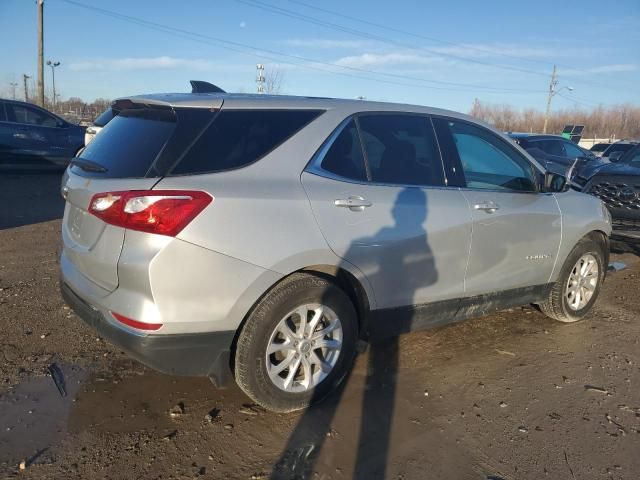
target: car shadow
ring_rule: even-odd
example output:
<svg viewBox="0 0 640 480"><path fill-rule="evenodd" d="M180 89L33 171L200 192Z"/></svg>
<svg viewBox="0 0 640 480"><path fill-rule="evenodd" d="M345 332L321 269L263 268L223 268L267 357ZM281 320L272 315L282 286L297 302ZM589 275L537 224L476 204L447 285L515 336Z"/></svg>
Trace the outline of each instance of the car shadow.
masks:
<svg viewBox="0 0 640 480"><path fill-rule="evenodd" d="M360 412L361 417L353 478L362 479L384 479L386 474L396 395L399 355L399 334L411 330L414 319L414 311L410 309L395 309L392 314L379 317L368 329L368 355L367 370ZM393 233L411 231L420 233L400 247L390 249L379 258L380 266L375 274L393 277L394 288L407 292L409 298L413 298L416 290L436 283L438 275L435 263L424 226L427 215L427 194L421 188L405 188L397 195L392 212L395 224L383 228L372 236L354 240L344 258L352 258L361 254L354 249L371 248L390 238L403 238ZM332 420L341 403L345 388L351 377L350 372L344 379L340 387L326 399L314 398L313 403L324 401L307 409L302 415L289 438L285 448L272 469L271 480L299 480L312 478L317 460L324 442L331 433ZM414 215L401 215L402 205L407 203L418 207L413 211ZM424 271L420 278L412 278L407 272Z"/></svg>
<svg viewBox="0 0 640 480"><path fill-rule="evenodd" d="M0 230L14 228L54 220L61 219L64 211L64 201L60 194L60 186L62 174L60 171L43 172L39 171L0 171L0 203L3 207L0 211Z"/></svg>

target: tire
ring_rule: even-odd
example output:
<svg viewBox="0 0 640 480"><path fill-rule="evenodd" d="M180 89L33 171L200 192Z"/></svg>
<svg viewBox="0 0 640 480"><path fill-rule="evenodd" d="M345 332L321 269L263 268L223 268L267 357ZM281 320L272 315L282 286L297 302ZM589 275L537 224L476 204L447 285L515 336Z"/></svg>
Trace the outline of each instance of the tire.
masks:
<svg viewBox="0 0 640 480"><path fill-rule="evenodd" d="M238 337L235 355L235 376L237 384L254 401L270 411L289 412L305 408L322 399L339 385L351 367L355 356L358 326L356 311L349 297L331 281L321 276L304 273L295 273L281 282L261 300L250 314ZM307 337L300 336L302 318L305 308L309 308L307 317ZM267 356L267 347L278 348L283 345L288 346ZM290 366L280 373L274 374L286 360ZM316 327L313 322L318 311L322 311ZM332 331L325 336L317 337L319 332ZM319 347L320 343L332 346L323 349ZM288 381L292 371L294 380ZM336 342L341 342L339 350Z"/></svg>
<svg viewBox="0 0 640 480"><path fill-rule="evenodd" d="M571 323L581 320L592 308L599 294L607 267L604 263L604 253L600 244L590 238L586 237L578 242L567 258L557 280L545 301L539 304L540 309L547 317L566 323ZM582 305L576 305L576 294L570 295L570 277L575 278L577 263L586 258L593 258L597 262L598 274L591 277L597 282L589 299Z"/></svg>

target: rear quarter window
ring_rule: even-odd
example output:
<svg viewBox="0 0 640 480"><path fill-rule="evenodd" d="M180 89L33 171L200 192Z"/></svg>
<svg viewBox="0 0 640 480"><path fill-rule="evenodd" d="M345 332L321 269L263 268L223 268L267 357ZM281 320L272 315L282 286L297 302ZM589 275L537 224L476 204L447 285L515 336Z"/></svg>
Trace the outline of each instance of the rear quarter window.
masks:
<svg viewBox="0 0 640 480"><path fill-rule="evenodd" d="M239 168L257 161L276 148L321 114L320 110L222 110L171 171L170 175L182 175L217 172Z"/></svg>

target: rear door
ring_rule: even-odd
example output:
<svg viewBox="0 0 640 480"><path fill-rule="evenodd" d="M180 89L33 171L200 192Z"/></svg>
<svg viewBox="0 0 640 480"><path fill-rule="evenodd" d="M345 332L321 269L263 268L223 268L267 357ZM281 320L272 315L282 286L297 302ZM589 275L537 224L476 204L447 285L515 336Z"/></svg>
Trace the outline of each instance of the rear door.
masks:
<svg viewBox="0 0 640 480"><path fill-rule="evenodd" d="M339 256L362 271L373 288L379 309L406 306L463 296L464 276L470 239L470 215L466 201L459 190L446 188L441 160L430 119L424 115L394 114L363 114L347 121L327 142L302 177L314 214L331 249Z"/></svg>
<svg viewBox="0 0 640 480"><path fill-rule="evenodd" d="M452 174L452 178L460 187L471 208L473 223L472 240L465 283L467 295L485 294L522 287L540 285L548 283L555 261L561 238L561 220L559 208L553 194L539 193L537 187L537 170L511 143L487 129L472 123L456 119L440 118L434 120L443 155Z"/></svg>

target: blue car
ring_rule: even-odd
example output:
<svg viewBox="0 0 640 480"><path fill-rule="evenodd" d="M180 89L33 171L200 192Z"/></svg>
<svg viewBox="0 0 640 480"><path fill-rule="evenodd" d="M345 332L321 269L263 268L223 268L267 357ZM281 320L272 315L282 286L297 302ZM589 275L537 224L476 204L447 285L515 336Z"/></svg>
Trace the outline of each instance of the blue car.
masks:
<svg viewBox="0 0 640 480"><path fill-rule="evenodd" d="M72 124L48 111L35 105L20 101L0 99L0 169L20 169L27 168L48 169L65 167L69 162L84 145L84 136L85 128Z"/></svg>

